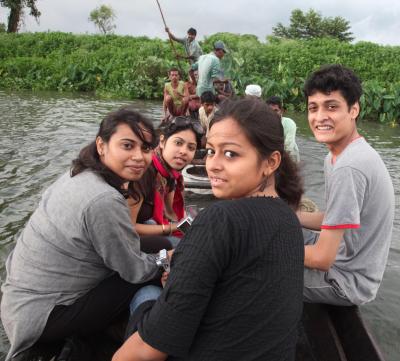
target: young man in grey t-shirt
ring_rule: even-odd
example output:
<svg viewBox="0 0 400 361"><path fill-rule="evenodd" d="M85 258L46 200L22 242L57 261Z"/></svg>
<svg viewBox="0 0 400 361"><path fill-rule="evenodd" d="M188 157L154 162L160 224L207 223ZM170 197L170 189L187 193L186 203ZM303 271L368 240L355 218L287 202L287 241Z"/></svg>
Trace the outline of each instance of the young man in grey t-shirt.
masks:
<svg viewBox="0 0 400 361"><path fill-rule="evenodd" d="M309 124L317 141L325 144L330 151L325 160L325 183L326 211L311 213L298 211L298 217L304 229L305 245L304 301L309 302L316 302L340 305L364 304L374 299L382 279L389 251L394 215L394 191L388 171L379 155L357 131L356 123L360 108L359 101L362 91L360 79L349 69L336 64L324 67L312 74L306 82L304 90L307 99ZM313 232L308 229L320 231L320 233Z"/></svg>

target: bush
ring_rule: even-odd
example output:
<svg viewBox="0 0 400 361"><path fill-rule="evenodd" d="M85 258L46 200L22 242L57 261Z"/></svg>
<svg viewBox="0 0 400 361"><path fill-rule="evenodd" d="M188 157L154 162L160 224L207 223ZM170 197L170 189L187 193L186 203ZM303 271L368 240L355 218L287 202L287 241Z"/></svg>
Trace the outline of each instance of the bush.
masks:
<svg viewBox="0 0 400 361"><path fill-rule="evenodd" d="M137 37L110 35L78 35L56 32L14 34L0 33L0 89L18 89L72 91L87 91L108 97L112 96L149 99L160 98L169 67L177 65L170 47L169 42L145 37ZM391 123L400 122L400 71L396 61L400 55L400 46L386 46L365 42L350 44L331 39L319 39L307 41L284 40L268 36L267 43L262 43L253 35L240 35L228 33L218 33L206 38L201 44L205 53L211 51L216 40L224 41L229 51L222 60L225 76L231 79L237 93L242 94L246 84L257 83L263 88L263 96L277 95L283 98L288 109L304 111L305 107L302 91L304 80L310 73L324 64L339 63L354 69L364 82L364 94L361 100L362 110L362 117ZM190 66L180 61L186 73ZM183 53L183 48L177 44L178 53Z"/></svg>

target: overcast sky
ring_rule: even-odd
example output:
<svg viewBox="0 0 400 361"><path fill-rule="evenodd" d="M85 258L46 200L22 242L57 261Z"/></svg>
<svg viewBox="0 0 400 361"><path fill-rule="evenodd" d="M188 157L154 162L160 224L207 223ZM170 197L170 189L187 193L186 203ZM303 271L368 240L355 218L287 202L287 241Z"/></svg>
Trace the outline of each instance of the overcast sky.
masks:
<svg viewBox="0 0 400 361"><path fill-rule="evenodd" d="M324 16L340 16L350 21L352 31L355 37L355 41L368 41L391 45L400 45L400 0L394 0L284 0L272 1L258 0L159 0L167 23L173 33L179 36L185 35L187 29L192 26L197 29L199 38L218 32L225 32L255 34L262 40L272 33L272 27L279 22L288 25L291 11L296 8L306 11L311 8L317 10ZM87 20L91 10L100 5L105 4L113 8L117 17L115 21L116 26L115 33L125 35L157 37L165 39L166 35L156 0L37 0L37 5L42 14L38 24L27 14L20 31L58 31L78 33L97 33L94 25ZM8 12L6 8L0 8L0 22L6 22Z"/></svg>

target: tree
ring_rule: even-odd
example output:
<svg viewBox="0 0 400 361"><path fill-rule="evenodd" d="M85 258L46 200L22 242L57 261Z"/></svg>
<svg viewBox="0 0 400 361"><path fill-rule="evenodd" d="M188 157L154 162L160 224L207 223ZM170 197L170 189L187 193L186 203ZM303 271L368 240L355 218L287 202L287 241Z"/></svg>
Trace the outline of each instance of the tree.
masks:
<svg viewBox="0 0 400 361"><path fill-rule="evenodd" d="M99 30L104 34L111 33L114 28L117 27L113 24L113 20L116 18L114 10L109 6L105 5L101 5L100 7L94 9L90 14L89 21L92 21Z"/></svg>
<svg viewBox="0 0 400 361"><path fill-rule="evenodd" d="M7 32L11 33L12 32L14 33L18 31L23 14L23 9L26 7L30 9L30 15L35 17L37 21L41 14L36 5L36 0L0 0L0 5L10 9L10 13L8 19Z"/></svg>
<svg viewBox="0 0 400 361"><path fill-rule="evenodd" d="M292 11L290 19L290 25L286 28L282 23L278 23L273 29L273 35L278 37L290 39L310 39L326 37L336 38L341 41L349 42L353 40L352 33L350 31L350 25L348 21L339 16L333 18L331 17L327 17L323 18L321 14L312 9L310 9L307 13L303 13L299 8Z"/></svg>

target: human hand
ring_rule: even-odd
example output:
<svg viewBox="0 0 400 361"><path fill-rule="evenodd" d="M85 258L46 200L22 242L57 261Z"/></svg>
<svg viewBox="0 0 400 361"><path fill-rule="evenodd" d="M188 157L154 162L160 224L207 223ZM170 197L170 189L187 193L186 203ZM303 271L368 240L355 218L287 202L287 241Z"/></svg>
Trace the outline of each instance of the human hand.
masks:
<svg viewBox="0 0 400 361"><path fill-rule="evenodd" d="M176 249L170 249L172 250L168 250L167 253L169 261L171 261L173 254L175 250Z"/></svg>
<svg viewBox="0 0 400 361"><path fill-rule="evenodd" d="M166 271L162 273L161 282L161 283L164 289L166 283L169 276L169 272Z"/></svg>

